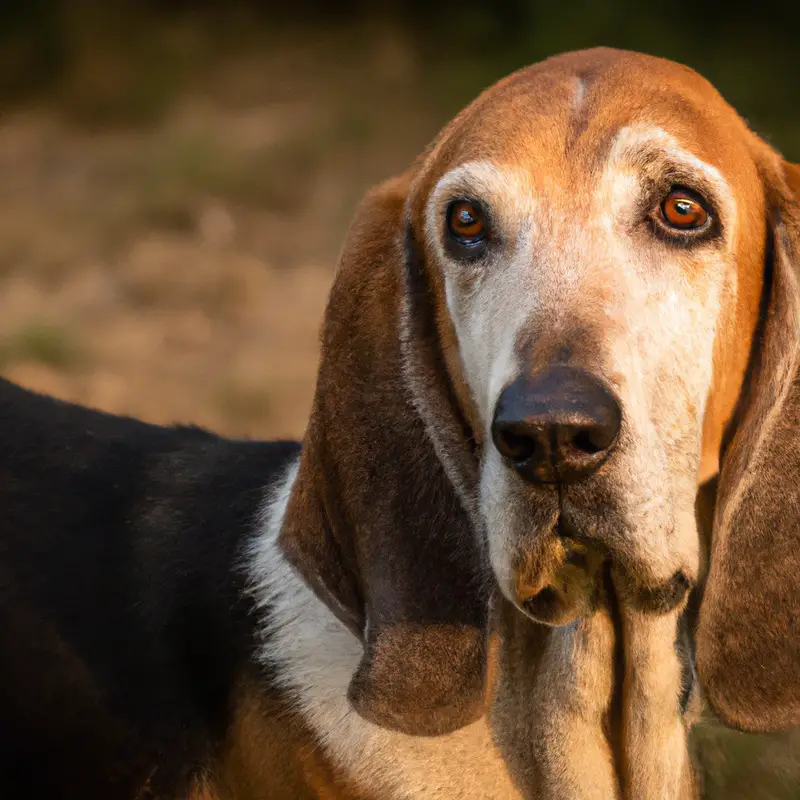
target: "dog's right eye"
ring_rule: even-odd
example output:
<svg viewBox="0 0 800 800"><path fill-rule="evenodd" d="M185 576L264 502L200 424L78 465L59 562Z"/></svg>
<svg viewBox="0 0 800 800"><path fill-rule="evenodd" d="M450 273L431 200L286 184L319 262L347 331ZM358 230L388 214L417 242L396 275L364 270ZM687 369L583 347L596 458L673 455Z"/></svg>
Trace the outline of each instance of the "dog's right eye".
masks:
<svg viewBox="0 0 800 800"><path fill-rule="evenodd" d="M721 226L715 214L713 204L695 190L674 185L654 203L648 215L652 232L660 239L676 246L687 247L719 238L721 234Z"/></svg>
<svg viewBox="0 0 800 800"><path fill-rule="evenodd" d="M480 204L472 200L461 199L453 202L448 206L446 218L448 235L458 244L467 248L474 248L482 244L486 239L488 226L485 212Z"/></svg>
<svg viewBox="0 0 800 800"><path fill-rule="evenodd" d="M710 215L700 197L694 193L680 188L674 188L667 196L661 205L661 214L665 223L675 230L684 231L696 231L705 228L709 222Z"/></svg>

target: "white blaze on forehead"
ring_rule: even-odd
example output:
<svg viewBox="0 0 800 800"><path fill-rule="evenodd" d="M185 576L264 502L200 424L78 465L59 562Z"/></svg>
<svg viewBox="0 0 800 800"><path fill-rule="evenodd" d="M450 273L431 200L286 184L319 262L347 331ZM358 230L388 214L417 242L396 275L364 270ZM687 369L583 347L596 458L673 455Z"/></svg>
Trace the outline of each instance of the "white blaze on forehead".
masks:
<svg viewBox="0 0 800 800"><path fill-rule="evenodd" d="M490 421L496 399L504 385L516 374L518 368L514 348L518 332L536 306L536 293L530 279L533 229L536 223L537 207L530 175L522 170L483 161L467 162L445 174L436 185L426 206L426 235L429 247L443 267L447 307L455 328L465 376L484 426ZM450 202L459 198L479 200L490 212L494 241L487 257L476 264L465 263L453 258L444 247L446 210Z"/></svg>
<svg viewBox="0 0 800 800"><path fill-rule="evenodd" d="M581 78L576 78L573 97L573 107L576 111L582 106L586 96L586 82Z"/></svg>

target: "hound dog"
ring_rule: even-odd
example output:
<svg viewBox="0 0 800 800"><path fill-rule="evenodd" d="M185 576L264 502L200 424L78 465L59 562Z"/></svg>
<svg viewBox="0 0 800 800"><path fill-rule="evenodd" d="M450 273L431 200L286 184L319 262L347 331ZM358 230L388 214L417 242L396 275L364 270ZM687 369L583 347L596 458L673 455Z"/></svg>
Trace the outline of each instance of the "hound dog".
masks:
<svg viewBox="0 0 800 800"><path fill-rule="evenodd" d="M798 532L800 297L797 286L800 173L757 137L707 82L687 68L647 56L603 49L561 56L516 73L485 92L444 129L407 173L370 192L356 213L340 258L323 326L321 359L312 413L302 444L229 441L193 428L161 428L64 403L0 384L0 512L0 774L16 797L459 798L671 798L694 794L679 697L686 686L675 643L691 590L698 606L697 665L709 702L731 725L760 731L800 722L800 638L793 629Z"/></svg>

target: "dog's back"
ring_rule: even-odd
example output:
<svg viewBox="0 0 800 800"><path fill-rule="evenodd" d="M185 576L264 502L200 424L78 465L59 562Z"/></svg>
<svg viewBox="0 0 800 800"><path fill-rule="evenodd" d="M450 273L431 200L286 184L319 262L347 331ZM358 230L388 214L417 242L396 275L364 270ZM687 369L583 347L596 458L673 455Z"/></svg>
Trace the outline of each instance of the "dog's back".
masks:
<svg viewBox="0 0 800 800"><path fill-rule="evenodd" d="M156 796L189 784L199 766L212 759L230 724L232 687L249 668L253 636L241 556L256 527L269 481L298 449L298 444L230 441L191 427L161 427L97 412L34 394L0 380L0 771L5 785L17 787L15 796L132 797L145 783Z"/></svg>

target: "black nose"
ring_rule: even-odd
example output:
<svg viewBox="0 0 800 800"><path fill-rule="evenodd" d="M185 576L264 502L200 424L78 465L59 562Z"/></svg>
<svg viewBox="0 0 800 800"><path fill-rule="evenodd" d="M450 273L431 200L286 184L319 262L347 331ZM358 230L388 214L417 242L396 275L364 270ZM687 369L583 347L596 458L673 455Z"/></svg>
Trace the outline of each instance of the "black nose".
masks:
<svg viewBox="0 0 800 800"><path fill-rule="evenodd" d="M530 377L520 377L503 390L498 401L492 426L492 436L498 450L526 481L538 483L569 483L590 475L602 464L616 443L621 425L621 409L613 394L600 380L583 370L566 366L556 366Z"/></svg>

